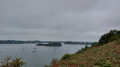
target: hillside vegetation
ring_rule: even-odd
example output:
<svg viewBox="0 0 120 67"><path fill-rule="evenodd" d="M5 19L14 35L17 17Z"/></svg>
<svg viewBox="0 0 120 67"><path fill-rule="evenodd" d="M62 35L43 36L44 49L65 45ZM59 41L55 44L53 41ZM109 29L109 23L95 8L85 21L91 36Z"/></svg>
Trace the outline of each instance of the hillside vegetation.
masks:
<svg viewBox="0 0 120 67"><path fill-rule="evenodd" d="M89 47L86 44L85 48L83 48L74 54L65 54L60 60L56 59L52 59L54 60L50 63L52 64L48 66L47 65L44 67L120 67L120 31L115 30L111 30L110 32L105 34L101 36L100 40L97 42L93 43L93 45ZM21 61L21 58L18 58L11 60L11 57L6 57L2 62L1 60L1 64L0 67L21 67L26 64L24 61ZM59 44L58 42L57 44Z"/></svg>
<svg viewBox="0 0 120 67"><path fill-rule="evenodd" d="M70 55L72 54L66 54L58 61L59 60L55 61L54 59L54 63L53 63L49 66L45 66L48 67L120 67L120 31L115 30L111 30L110 32L103 35L102 36L98 42L94 43L91 47L87 47L87 46L84 48L83 48L74 54Z"/></svg>

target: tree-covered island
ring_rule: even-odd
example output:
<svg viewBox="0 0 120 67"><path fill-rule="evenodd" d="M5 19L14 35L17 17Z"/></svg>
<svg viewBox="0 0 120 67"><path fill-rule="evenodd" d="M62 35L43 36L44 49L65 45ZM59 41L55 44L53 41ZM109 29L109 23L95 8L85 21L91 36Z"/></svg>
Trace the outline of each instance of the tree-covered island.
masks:
<svg viewBox="0 0 120 67"><path fill-rule="evenodd" d="M61 46L63 45L59 42L50 42L48 43L40 43L35 46Z"/></svg>

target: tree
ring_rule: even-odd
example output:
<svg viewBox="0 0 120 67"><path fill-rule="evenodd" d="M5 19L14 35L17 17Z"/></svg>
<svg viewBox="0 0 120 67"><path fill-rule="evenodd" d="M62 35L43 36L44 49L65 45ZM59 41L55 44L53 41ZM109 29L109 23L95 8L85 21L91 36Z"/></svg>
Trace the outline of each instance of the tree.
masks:
<svg viewBox="0 0 120 67"><path fill-rule="evenodd" d="M102 36L99 41L98 43L101 44L99 45L105 44L109 42L113 41L119 38L120 36L120 31L115 30L111 30L110 32L103 35Z"/></svg>

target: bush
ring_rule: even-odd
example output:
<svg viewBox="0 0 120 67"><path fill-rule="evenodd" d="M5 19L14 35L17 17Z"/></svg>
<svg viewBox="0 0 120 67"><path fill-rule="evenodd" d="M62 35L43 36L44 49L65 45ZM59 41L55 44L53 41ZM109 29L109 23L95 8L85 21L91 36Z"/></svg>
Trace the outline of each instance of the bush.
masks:
<svg viewBox="0 0 120 67"><path fill-rule="evenodd" d="M105 44L109 42L111 42L118 39L120 36L120 31L115 30L111 30L110 32L103 35L102 36L99 41L98 43L101 45Z"/></svg>
<svg viewBox="0 0 120 67"><path fill-rule="evenodd" d="M94 47L98 46L98 42L94 42L92 45L92 47Z"/></svg>
<svg viewBox="0 0 120 67"><path fill-rule="evenodd" d="M87 44L86 46L85 44L85 51L88 47Z"/></svg>
<svg viewBox="0 0 120 67"><path fill-rule="evenodd" d="M61 59L61 60L65 60L71 57L71 54L65 54Z"/></svg>
<svg viewBox="0 0 120 67"><path fill-rule="evenodd" d="M55 58L51 61L51 65L54 64L56 64L59 60L56 58Z"/></svg>
<svg viewBox="0 0 120 67"><path fill-rule="evenodd" d="M113 41L119 38L118 35L113 35L109 40L109 42Z"/></svg>
<svg viewBox="0 0 120 67"><path fill-rule="evenodd" d="M93 43L92 46L93 47L99 46L105 44L109 42L111 42L118 39L119 37L120 39L120 31L114 30L112 30L107 33L101 36L101 37L98 42Z"/></svg>
<svg viewBox="0 0 120 67"><path fill-rule="evenodd" d="M21 61L21 58L16 58L12 60L11 61L11 57L7 57L2 61L1 62L1 66L0 67L21 67L26 64L25 62Z"/></svg>

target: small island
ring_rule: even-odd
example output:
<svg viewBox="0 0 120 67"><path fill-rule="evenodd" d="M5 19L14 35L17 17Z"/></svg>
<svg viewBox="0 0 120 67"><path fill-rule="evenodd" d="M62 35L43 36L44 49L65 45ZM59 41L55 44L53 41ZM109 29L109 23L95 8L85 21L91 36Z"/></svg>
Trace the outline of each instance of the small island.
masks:
<svg viewBox="0 0 120 67"><path fill-rule="evenodd" d="M55 47L60 46L61 46L63 45L59 42L51 42L47 43L40 43L35 46L57 46Z"/></svg>

